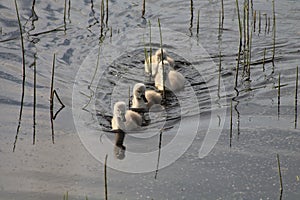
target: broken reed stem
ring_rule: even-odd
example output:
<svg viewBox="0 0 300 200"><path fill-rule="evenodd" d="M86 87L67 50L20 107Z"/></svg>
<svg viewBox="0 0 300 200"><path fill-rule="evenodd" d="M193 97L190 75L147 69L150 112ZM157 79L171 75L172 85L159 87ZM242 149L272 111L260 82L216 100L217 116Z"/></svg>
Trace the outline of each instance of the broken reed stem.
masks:
<svg viewBox="0 0 300 200"><path fill-rule="evenodd" d="M19 116L17 130L15 137L15 140L13 146L13 153L15 150L17 141L19 132L20 130L22 118L23 108L24 98L25 92L25 88L26 70L25 53L24 40L23 36L22 25L20 19L18 7L17 2L16 0L14 1L15 5L15 6L17 17L19 27L21 43L22 57L22 87L21 98L21 102Z"/></svg>
<svg viewBox="0 0 300 200"><path fill-rule="evenodd" d="M295 112L294 110L295 114L294 127L296 130L297 126L297 100L298 102L297 98L298 94L297 96L298 90L298 67L297 65L296 72L296 77L295 92Z"/></svg>
<svg viewBox="0 0 300 200"><path fill-rule="evenodd" d="M272 59L274 63L275 55L275 46L276 32L276 23L275 8L275 0L272 1L273 7L273 52Z"/></svg>
<svg viewBox="0 0 300 200"><path fill-rule="evenodd" d="M246 0L244 0L243 13L243 34L244 32L243 36L244 34L243 47L243 60L244 58L243 66L244 64L243 71L243 75L245 71L246 55L246 51L245 53L246 49Z"/></svg>
<svg viewBox="0 0 300 200"><path fill-rule="evenodd" d="M238 81L239 68L240 60L240 56L242 45L242 26L240 16L240 14L238 0L236 0L236 4L238 17L239 27L239 34L240 38L238 39L240 39L239 44L238 56L237 61L236 71L235 84L235 88L237 87Z"/></svg>
<svg viewBox="0 0 300 200"><path fill-rule="evenodd" d="M142 18L144 18L145 12L145 0L143 0L142 11Z"/></svg>
<svg viewBox="0 0 300 200"><path fill-rule="evenodd" d="M200 19L200 9L198 9L197 20L197 37L199 37L199 33Z"/></svg>
<svg viewBox="0 0 300 200"><path fill-rule="evenodd" d="M162 34L160 20L158 17L158 21L160 36L160 40L161 56L162 67L163 71L162 69L163 73L162 72L163 80L163 99L167 98L166 97L165 92L165 76L164 78L165 73L163 56L163 50L162 45L163 47L162 42Z"/></svg>
<svg viewBox="0 0 300 200"><path fill-rule="evenodd" d="M282 195L283 190L283 186L282 177L280 163L279 154L277 154L277 158L278 172L279 177L280 181L280 191L281 195L280 196Z"/></svg>
<svg viewBox="0 0 300 200"><path fill-rule="evenodd" d="M35 144L36 138L36 52L34 55L33 71L34 86L33 95L33 145Z"/></svg>
<svg viewBox="0 0 300 200"><path fill-rule="evenodd" d="M263 64L262 69L263 67L263 73L265 70L265 60L266 52L266 48L264 48L263 57Z"/></svg>
<svg viewBox="0 0 300 200"><path fill-rule="evenodd" d="M104 190L105 196L105 200L108 200L108 196L107 181L107 160L108 156L107 153L105 157L104 170L104 181L105 185Z"/></svg>
<svg viewBox="0 0 300 200"><path fill-rule="evenodd" d="M231 100L230 109L230 148L232 145L232 137L233 123L233 119L232 114L233 116L232 101L234 100Z"/></svg>

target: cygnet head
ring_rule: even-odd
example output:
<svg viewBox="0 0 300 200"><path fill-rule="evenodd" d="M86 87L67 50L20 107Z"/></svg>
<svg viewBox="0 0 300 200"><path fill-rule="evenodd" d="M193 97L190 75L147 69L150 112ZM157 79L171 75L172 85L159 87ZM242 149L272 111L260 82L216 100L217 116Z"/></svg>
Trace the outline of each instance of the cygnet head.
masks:
<svg viewBox="0 0 300 200"><path fill-rule="evenodd" d="M121 121L124 122L126 121L125 115L126 113L126 106L125 102L119 102L115 103L114 107L114 111L113 115L118 118L120 118Z"/></svg>
<svg viewBox="0 0 300 200"><path fill-rule="evenodd" d="M167 58L167 54L166 50L165 50L161 48L159 48L156 52L155 54L157 58L157 61L160 62L162 61L160 60L166 60Z"/></svg>
<svg viewBox="0 0 300 200"><path fill-rule="evenodd" d="M142 100L146 103L148 102L145 96L146 87L145 86L143 83L139 83L135 84L135 85L133 89L133 93L134 97L138 99L138 100Z"/></svg>

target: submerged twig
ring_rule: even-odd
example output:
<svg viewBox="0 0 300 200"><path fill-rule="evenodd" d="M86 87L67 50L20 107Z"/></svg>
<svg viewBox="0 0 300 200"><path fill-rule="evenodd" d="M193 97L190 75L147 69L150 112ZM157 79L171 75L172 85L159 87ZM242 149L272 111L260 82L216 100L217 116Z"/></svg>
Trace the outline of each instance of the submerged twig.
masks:
<svg viewBox="0 0 300 200"><path fill-rule="evenodd" d="M21 43L22 57L22 87L21 98L21 102L19 116L17 130L15 137L15 140L13 146L13 153L15 150L17 141L21 125L23 109L24 98L25 92L25 86L26 70L25 53L24 41L22 27L20 19L18 7L17 2L16 0L14 1L15 5L15 6L18 22L20 34Z"/></svg>

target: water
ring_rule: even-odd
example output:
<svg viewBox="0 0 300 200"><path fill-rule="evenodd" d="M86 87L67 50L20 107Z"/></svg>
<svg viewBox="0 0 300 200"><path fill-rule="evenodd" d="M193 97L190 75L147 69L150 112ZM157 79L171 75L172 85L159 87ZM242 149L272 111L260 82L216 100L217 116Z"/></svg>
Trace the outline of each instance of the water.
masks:
<svg viewBox="0 0 300 200"><path fill-rule="evenodd" d="M100 28L100 2L72 1L70 9L66 9L66 31L64 31L64 3L58 1L44 2L35 1L34 10L36 15L32 15L32 1L18 1L24 31L26 62L26 76L24 106L20 131L15 152L12 152L18 121L20 105L22 80L22 60L17 19L13 1L0 2L0 59L1 103L0 166L0 199L61 199L67 190L71 199L84 199L86 195L91 199L104 199L104 185L103 164L97 160L103 160L106 152L109 156L108 181L108 199L275 199L280 197L276 153L280 155L284 189L282 199L296 199L300 198L299 185L300 142L298 124L295 130L294 103L296 68L299 63L300 26L298 21L300 4L296 1L276 1L276 50L274 66L271 62L266 63L264 72L261 64L251 65L251 83L239 76L238 95L234 89L235 72L239 35L235 1L224 1L225 14L223 31L219 34L219 19L220 1L208 1L194 2L193 26L190 25L190 1L147 1L145 19L141 18L141 2L125 2L109 1L108 27L112 27L112 36L104 29L106 36L100 48L99 65L97 69ZM125 136L125 158L121 161L114 158L113 146L105 146L114 142L114 135L109 132L112 106L118 100L128 101L128 86L132 87L136 81L145 82L148 88L153 88L153 83L143 74L144 43L148 43L148 20L152 21L153 49L159 48L158 16L162 24L165 47L176 62L176 69L186 76L185 90L168 99L166 108L160 113L153 113L152 123L139 133ZM254 2L254 9L261 12L262 20L261 33L258 32L258 21L252 42L252 61L260 63L266 47L266 58L271 58L273 46L272 35L272 1L262 0ZM58 114L54 122L55 144L52 144L50 123L49 100L53 53L57 54L54 87L66 107ZM33 96L33 56L37 56L37 83L36 144L32 145L33 122L32 118ZM213 136L221 135L207 139L205 144L215 144L213 138L218 140L210 153L202 158L200 150L208 129ZM169 128L163 133L157 176L155 180L159 148L159 129L164 125ZM230 141L230 102L233 97L233 133ZM278 76L279 72L282 86L279 111L277 100ZM196 12L200 8L200 34L196 35ZM222 57L220 90L218 86L220 51ZM142 156L137 159L136 154L153 152L147 160ZM265 16L270 17L270 28L265 30ZM87 96L92 94L88 86L96 93L90 100ZM55 100L55 113L59 108L59 102ZM145 173L124 173L140 171ZM173 143L177 145L174 151Z"/></svg>

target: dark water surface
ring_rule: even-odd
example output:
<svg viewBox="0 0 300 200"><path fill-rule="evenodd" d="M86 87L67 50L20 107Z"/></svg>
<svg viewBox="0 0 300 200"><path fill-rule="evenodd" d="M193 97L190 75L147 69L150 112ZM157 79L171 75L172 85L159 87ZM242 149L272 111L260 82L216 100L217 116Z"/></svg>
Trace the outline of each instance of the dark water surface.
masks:
<svg viewBox="0 0 300 200"><path fill-rule="evenodd" d="M21 100L22 78L22 60L20 36L14 2L6 0L0 2L0 104L1 108L0 139L0 199L62 199L65 192L69 191L69 199L104 199L104 177L102 160L104 154L101 150L108 154L108 199L280 199L280 186L276 156L279 153L283 183L282 199L300 199L300 142L299 119L295 112L295 94L296 68L300 61L300 2L292 0L286 1L275 1L276 17L276 44L275 63L268 62L263 66L262 61L265 48L267 61L272 58L273 44L273 17L271 0L254 1L253 7L257 15L256 29L252 36L252 61L250 82L243 77L241 67L237 91L234 89L235 71L239 40L238 20L235 1L224 0L224 19L223 30L219 32L219 13L222 2L214 0L194 2L194 14L191 28L190 1L146 1L145 18L141 18L143 1L109 1L108 26L103 28L100 47L99 42L101 31L100 1L67 1L67 10L63 9L65 1L18 1L19 12L23 30L26 65L25 93L22 119L15 152L12 151L17 129ZM176 62L176 67L186 78L186 89L175 95L170 93L164 111L153 113L152 123L137 134L127 135L124 143L126 147L125 159L121 161L114 158L112 149L104 149L107 140L113 143L114 135L109 131L113 105L117 100L128 101L128 87L132 87L137 82L144 82L148 88L154 89L153 84L144 73L144 44L149 42L148 19L153 23L153 49L159 48L158 17L162 25L164 46ZM49 103L52 63L54 52L56 56L54 88L66 107L59 113L54 121L55 144L52 143ZM216 144L208 155L200 157L199 151L207 132L214 134L222 130ZM159 140L159 131L163 126L168 127L162 136L162 147L171 145L176 137L178 148L168 153L161 153L159 170L155 179ZM34 58L36 56L36 143L32 145L33 124ZM138 167L143 165L134 158L135 153L154 152L155 157L148 159L149 164L144 170ZM230 140L230 103L233 98L232 135ZM197 37L197 10L200 10L200 31ZM278 107L278 79L280 75L280 105ZM175 137L180 126L183 130L184 136ZM54 107L55 112L61 107L55 98ZM261 27L259 33L258 16L259 10L261 14ZM270 19L270 24L265 26L265 17ZM221 73L219 74L220 52L221 56ZM218 85L219 75L222 81L219 90ZM196 124L200 126L196 131L192 131ZM164 161L175 159L170 165Z"/></svg>

